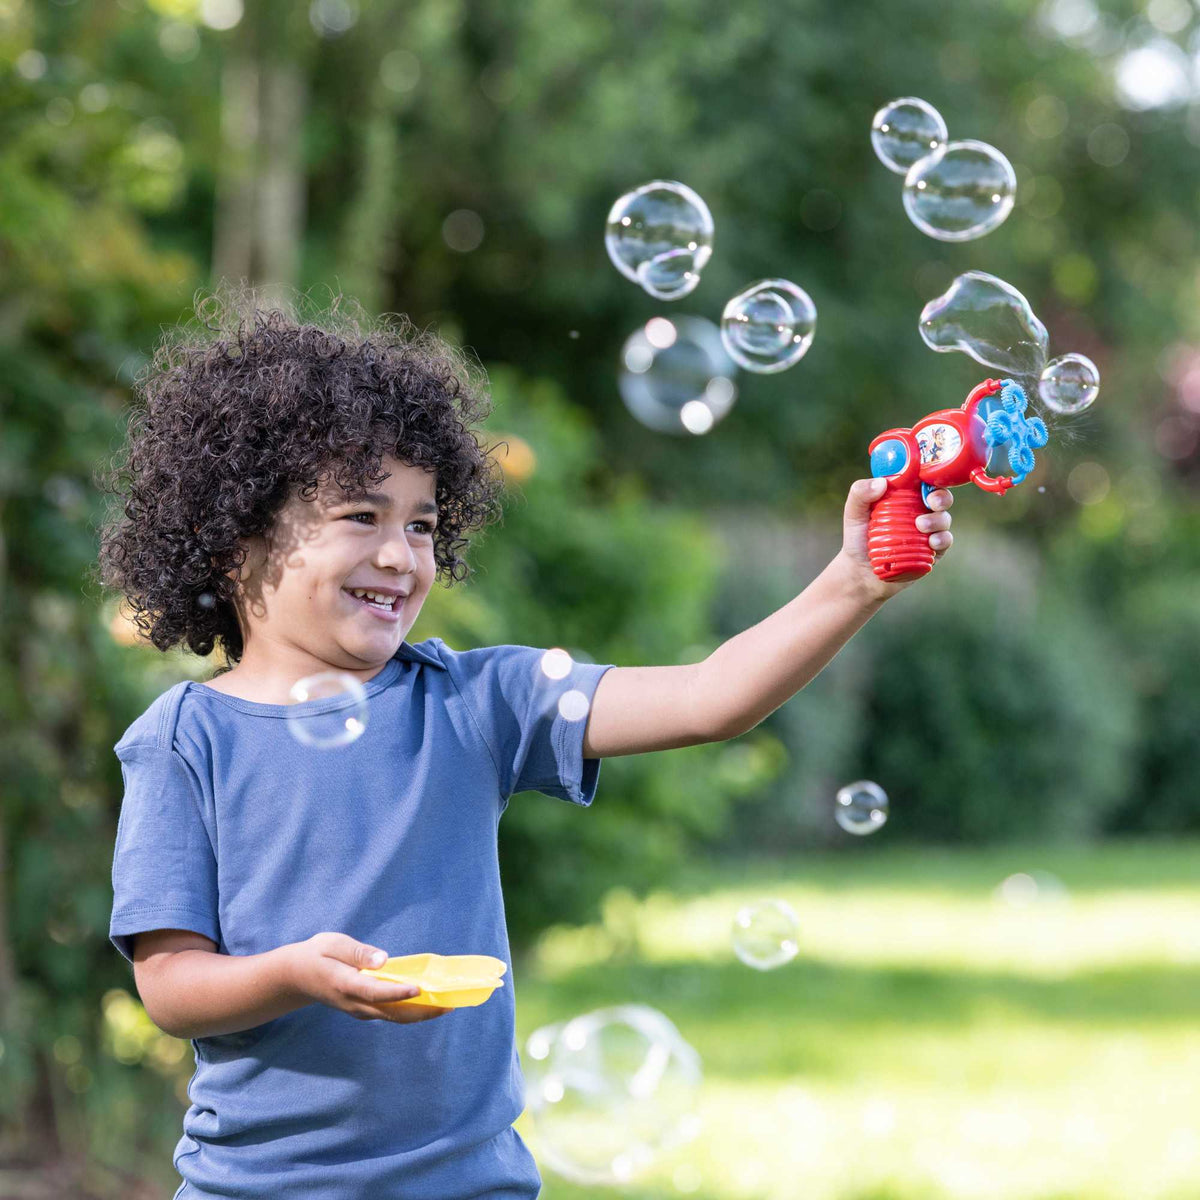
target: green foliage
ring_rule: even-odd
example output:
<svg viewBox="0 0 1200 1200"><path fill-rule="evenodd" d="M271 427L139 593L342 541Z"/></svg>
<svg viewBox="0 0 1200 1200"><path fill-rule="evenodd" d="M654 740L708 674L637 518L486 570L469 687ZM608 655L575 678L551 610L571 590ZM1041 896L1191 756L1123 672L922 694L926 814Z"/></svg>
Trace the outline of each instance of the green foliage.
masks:
<svg viewBox="0 0 1200 1200"><path fill-rule="evenodd" d="M1140 700L1134 778L1122 804L1110 818L1110 829L1177 833L1200 830L1200 793L1196 781L1196 748L1200 733L1200 610L1193 581L1183 576L1160 580L1135 591L1127 598L1123 624L1129 631L1131 654L1130 672Z"/></svg>
<svg viewBox="0 0 1200 1200"><path fill-rule="evenodd" d="M532 450L537 464L524 484L511 486L502 525L490 531L472 556L478 572L465 587L432 593L411 639L437 633L457 648L509 642L537 646L562 646L578 657L621 665L695 661L715 644L708 613L720 563L719 548L710 531L696 518L650 505L636 479L608 464L598 453L594 429L552 384L500 369L491 375L495 409L486 434L493 442L508 434L514 462L517 438ZM728 824L730 799L771 773L770 761L732 762L727 750L711 746L606 760L595 803L587 812L531 794L513 799L500 825L502 869L507 880L506 913L513 941L521 943L551 920L591 917L602 892L618 883L640 890L663 878L678 862L719 837Z"/></svg>
<svg viewBox="0 0 1200 1200"><path fill-rule="evenodd" d="M927 594L864 632L872 652L861 759L864 777L883 782L892 802L891 836L954 841L1031 838L1063 839L1095 836L1104 829L1106 818L1126 798L1133 774L1136 709L1114 645L1077 607L1060 605L1052 594L1029 604L1019 589L962 578L931 584Z"/></svg>

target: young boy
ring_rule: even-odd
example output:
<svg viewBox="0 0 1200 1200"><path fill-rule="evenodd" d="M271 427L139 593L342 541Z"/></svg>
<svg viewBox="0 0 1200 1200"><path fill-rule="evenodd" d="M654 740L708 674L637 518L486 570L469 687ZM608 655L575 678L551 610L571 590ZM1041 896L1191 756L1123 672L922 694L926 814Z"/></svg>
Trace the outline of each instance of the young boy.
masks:
<svg viewBox="0 0 1200 1200"><path fill-rule="evenodd" d="M231 666L206 683L182 682L157 699L116 745L126 783L114 854L111 941L129 961L149 1017L168 1034L191 1039L197 1062L174 1164L184 1179L175 1197L431 1200L537 1197L540 1174L512 1124L524 1107L511 980L480 1007L452 1011L394 1004L417 990L360 973L381 951L489 954L510 962L496 849L498 822L511 794L531 788L586 806L594 799L601 759L727 739L748 731L813 678L886 599L908 585L881 583L868 566L865 534L873 481L857 480L844 507L844 548L795 600L692 666L622 667L578 663L552 688L538 670L542 650L513 644L456 652L439 639L405 642L435 579L461 579L468 535L498 517L499 474L470 427L487 413L486 397L451 349L402 325L365 330L336 312L322 325L300 323L276 308L221 323L220 305L207 307L204 338L165 340L139 386L124 463L111 480L124 503L102 533L101 576L122 592L143 632L162 650L181 644L204 656L219 642ZM289 689L300 678L331 669L355 677L367 690L369 722L358 740L332 751L302 744L288 732ZM918 524L939 556L950 546L950 492L936 491ZM552 698L572 687L591 700L587 720L566 720Z"/></svg>

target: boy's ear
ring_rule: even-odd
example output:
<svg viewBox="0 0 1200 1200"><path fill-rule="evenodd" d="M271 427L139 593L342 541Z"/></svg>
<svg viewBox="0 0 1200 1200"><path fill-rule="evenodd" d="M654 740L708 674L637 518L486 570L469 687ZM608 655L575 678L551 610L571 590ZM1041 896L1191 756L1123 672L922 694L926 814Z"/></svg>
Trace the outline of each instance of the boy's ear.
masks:
<svg viewBox="0 0 1200 1200"><path fill-rule="evenodd" d="M267 551L265 539L259 534L239 541L239 545L245 549L245 557L240 567L231 568L224 573L235 583L246 579L257 573L260 568L265 565L267 558Z"/></svg>

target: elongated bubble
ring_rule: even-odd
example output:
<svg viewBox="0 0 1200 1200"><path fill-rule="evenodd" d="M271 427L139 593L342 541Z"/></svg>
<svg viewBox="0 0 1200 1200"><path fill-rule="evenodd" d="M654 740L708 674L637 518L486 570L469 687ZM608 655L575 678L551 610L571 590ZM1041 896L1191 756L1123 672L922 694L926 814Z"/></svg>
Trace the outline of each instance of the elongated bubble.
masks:
<svg viewBox="0 0 1200 1200"><path fill-rule="evenodd" d="M672 300L690 293L699 281L701 271L711 256L714 228L711 213L701 197L685 184L671 181L654 181L620 197L611 208L606 223L605 243L610 259L620 272L657 299Z"/></svg>
<svg viewBox="0 0 1200 1200"><path fill-rule="evenodd" d="M618 386L627 408L643 425L658 432L680 435L707 433L732 408L737 392L733 379L738 369L725 350L719 330L712 322L697 316L671 318L655 317L629 336L622 350Z"/></svg>
<svg viewBox="0 0 1200 1200"><path fill-rule="evenodd" d="M936 239L949 242L971 240L985 235L1000 225L1012 210L1016 192L1016 177L1010 162L1000 151L980 141L955 141L913 164L906 175L903 192L904 207L913 223L923 232Z"/></svg>
<svg viewBox="0 0 1200 1200"><path fill-rule="evenodd" d="M930 348L938 352L963 351L982 364L1008 373L1035 379L1039 376L1046 361L1049 334L1022 294L1005 281L984 272L970 271L957 277L945 293L927 303L921 313L919 327L921 337Z"/></svg>
<svg viewBox="0 0 1200 1200"><path fill-rule="evenodd" d="M1083 411L1091 405L1098 395L1100 384L1099 372L1095 364L1086 356L1078 353L1070 353L1049 361L1042 373L1038 385L1040 397L1047 408L1059 414L1070 415Z"/></svg>
<svg viewBox="0 0 1200 1200"><path fill-rule="evenodd" d="M872 122L871 139L876 155L889 170L904 175L914 163L944 146L948 139L947 125L939 113L925 101L915 97L906 97L890 101L876 112Z"/></svg>
<svg viewBox="0 0 1200 1200"><path fill-rule="evenodd" d="M722 316L721 335L725 349L739 366L758 373L775 373L794 365L807 351L813 340L817 313L812 300L802 288L784 279L766 279L751 285L727 302Z"/></svg>

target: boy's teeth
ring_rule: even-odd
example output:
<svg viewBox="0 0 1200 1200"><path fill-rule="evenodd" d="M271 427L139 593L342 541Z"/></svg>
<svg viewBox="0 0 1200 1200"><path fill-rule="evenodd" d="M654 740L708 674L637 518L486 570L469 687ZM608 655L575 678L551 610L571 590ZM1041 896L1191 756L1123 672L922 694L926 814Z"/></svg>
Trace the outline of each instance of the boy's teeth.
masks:
<svg viewBox="0 0 1200 1200"><path fill-rule="evenodd" d="M383 594L361 589L351 589L351 594L359 598L365 599L382 607L393 607L394 598Z"/></svg>

